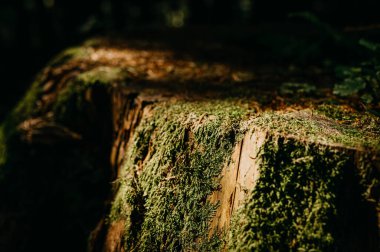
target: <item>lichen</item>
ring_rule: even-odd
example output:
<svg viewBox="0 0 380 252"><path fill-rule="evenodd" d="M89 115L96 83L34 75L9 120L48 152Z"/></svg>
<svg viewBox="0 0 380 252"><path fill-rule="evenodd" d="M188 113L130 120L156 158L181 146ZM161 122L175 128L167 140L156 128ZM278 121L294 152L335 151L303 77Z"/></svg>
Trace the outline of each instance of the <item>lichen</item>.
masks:
<svg viewBox="0 0 380 252"><path fill-rule="evenodd" d="M307 144L294 140L276 136L268 138L263 147L260 156L262 163L259 169L260 176L254 189L244 205L235 216L230 234L229 251L335 251L339 242L335 233L337 209L337 200L345 169L349 168L352 163L352 156L344 151L316 144Z"/></svg>
<svg viewBox="0 0 380 252"><path fill-rule="evenodd" d="M241 127L240 122L247 111L243 108L224 101L212 101L210 102L181 102L160 105L154 109L154 115L144 120L135 134L134 143L127 156L124 168L124 175L120 182L120 188L115 200L110 216L112 222L121 218L126 222L125 235L125 246L127 250L150 251L183 251L191 249L197 251L206 251L217 250L222 243L217 234L209 237L208 230L208 224L216 209L217 205L207 201L208 196L217 189L221 170L230 157L233 148L241 133Z"/></svg>

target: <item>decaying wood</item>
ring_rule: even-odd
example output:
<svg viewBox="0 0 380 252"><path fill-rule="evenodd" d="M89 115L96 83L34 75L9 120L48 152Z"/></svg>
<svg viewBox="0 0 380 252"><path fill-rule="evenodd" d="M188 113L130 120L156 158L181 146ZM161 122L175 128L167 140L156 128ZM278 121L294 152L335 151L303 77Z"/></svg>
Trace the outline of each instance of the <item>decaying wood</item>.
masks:
<svg viewBox="0 0 380 252"><path fill-rule="evenodd" d="M57 144L84 141L85 136L70 127L57 122L52 114L54 103L70 83L81 73L95 69L100 66L120 67L128 72L128 78L113 81L100 91L109 101L112 138L107 140L111 145L107 153L110 166L110 187L116 185L111 183L120 179L127 151L133 144L133 137L142 120L152 115L152 109L159 104L170 101L199 101L225 96L241 87L248 92L252 92L252 85L256 88L253 93L274 98L263 105L253 98L250 104L253 111L278 110L284 109L288 111L295 110L293 120L317 120L320 127L339 134L335 127L337 122L299 110L312 106L304 100L309 100L313 103L321 102L318 97L314 102L313 98L300 98L301 102L290 105L286 99L277 95L277 91L270 93L277 79L263 69L258 70L262 74L258 76L242 67L233 67L227 64L198 62L187 55L180 57L174 53L166 50L141 50L130 48L101 48L87 48L88 56L78 60L73 60L57 67L48 67L43 73L41 83L42 91L35 104L38 114L20 123L17 128L22 140L31 145L48 145L53 146ZM210 237L216 233L222 233L229 230L232 217L247 200L260 177L259 169L262 161L259 156L267 137L275 133L262 127L251 127L245 133L234 149L229 161L223 168L220 175L219 188L210 195L207 200L218 207L209 224L208 232ZM124 220L108 222L107 217L117 189L113 188L105 203L105 208L103 217L92 230L89 241L89 251L122 251L126 250L123 238L125 226ZM93 122L105 123L97 115L96 95L91 88L84 92L85 103L95 105L86 112ZM351 148L332 144L328 147L340 148L351 151L357 163L365 150L361 148ZM377 210L378 226L380 231L380 209L376 196L378 188L374 187L368 194ZM255 80L271 83L268 87L254 86L251 82ZM178 179L170 174L162 180L166 182ZM285 137L289 139L295 138L294 132L287 132ZM204 114L198 118L200 125L208 115ZM378 171L380 162L375 160L373 165ZM137 169L138 176L144 168L142 164ZM374 217L372 212L370 217L362 219L370 222ZM368 232L368 236L376 237L372 230ZM305 160L296 160L293 162L302 162ZM81 131L88 126L84 125Z"/></svg>

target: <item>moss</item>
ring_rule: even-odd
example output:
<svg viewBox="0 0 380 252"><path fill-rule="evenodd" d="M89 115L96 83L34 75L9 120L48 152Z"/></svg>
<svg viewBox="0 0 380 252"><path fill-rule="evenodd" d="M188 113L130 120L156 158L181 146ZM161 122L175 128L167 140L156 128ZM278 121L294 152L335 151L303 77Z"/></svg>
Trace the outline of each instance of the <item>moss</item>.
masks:
<svg viewBox="0 0 380 252"><path fill-rule="evenodd" d="M48 247L52 244L61 244L65 250L77 249L81 251L85 250L88 235L102 215L104 202L109 192L109 163L105 153L110 149L111 125L108 100L97 97L95 108L99 104L104 107L96 110L97 114L90 121L86 110L75 109L76 114L68 115L60 121L50 117L50 104L39 102L43 92L42 87L50 76L48 71L43 71L38 77L21 101L0 126L0 196L2 204L2 211L7 215L12 215L8 221L1 224L1 228L12 236L21 238L16 241L11 239L5 243L16 250L39 245L42 236L47 242L44 246ZM27 142L20 138L20 131L18 127L22 121L36 117L53 121L53 128L44 129L39 132L44 137L48 136L52 143L42 143L38 141ZM78 90L78 93L66 91L73 87L68 83L67 89L57 95L67 95L67 100L60 100L65 107L76 106L78 97L83 97L84 91L101 83L94 78L93 83L84 83L84 79L75 80L76 84L87 87ZM83 128L77 127L69 127L72 132L86 133L80 141L73 141L55 134L55 123L59 131L61 124L67 127L77 118L81 121ZM102 77L108 73L106 68L92 69L92 73L98 70L101 80L112 85L113 78ZM23 230L34 230L27 236L22 236ZM61 235L51 234L52 229L58 230ZM94 124L99 118L106 122ZM60 81L55 79L48 79L54 81ZM12 222L12 226L7 225Z"/></svg>
<svg viewBox="0 0 380 252"><path fill-rule="evenodd" d="M336 222L338 192L343 179L343 173L352 163L351 155L344 151L314 144L310 145L293 140L289 140L279 137L270 137L264 145L261 154L262 163L259 169L260 177L247 202L234 217L233 227L230 236L229 251L335 251L339 242L334 230Z"/></svg>
<svg viewBox="0 0 380 252"><path fill-rule="evenodd" d="M94 68L79 74L71 81L67 83L67 86L61 91L56 100L54 104L53 109L54 113L58 119L61 117L67 116L73 108L71 107L79 108L82 106L83 100L83 95L85 91L97 86L103 86L109 89L114 84L123 82L127 76L125 71L120 68L114 67L106 67L103 66L99 67Z"/></svg>
<svg viewBox="0 0 380 252"><path fill-rule="evenodd" d="M105 85L123 81L127 76L125 71L123 71L123 69L117 67L101 66L92 69L88 71L82 73L77 76L77 80L85 85L92 85L96 83L107 84Z"/></svg>
<svg viewBox="0 0 380 252"><path fill-rule="evenodd" d="M47 65L50 66L55 67L63 64L69 61L70 60L74 60L84 58L86 58L90 53L91 52L89 47L81 46L77 46L79 47L72 47L67 49L60 53L51 60Z"/></svg>
<svg viewBox="0 0 380 252"><path fill-rule="evenodd" d="M2 124L0 124L0 162L1 174L5 173L3 167L7 162L8 158L8 146L9 141L13 138L17 131L17 127L21 122L30 117L37 112L37 108L36 103L42 88L39 87L39 81L42 77L40 75L17 105L6 118Z"/></svg>
<svg viewBox="0 0 380 252"><path fill-rule="evenodd" d="M261 104L267 104L273 99L272 95L254 98L256 90L249 90L245 87L230 87L232 92L208 101L181 101L161 103L154 108L151 116L143 119L134 136L133 145L129 147L123 168L123 175L118 182L118 190L109 217L110 222L121 220L125 222L124 239L127 250L151 251L171 251L184 250L207 251L217 250L224 244L220 234L209 235L208 224L218 205L209 203L207 199L212 192L218 189L221 169L231 157L232 149L246 129L253 127L269 130L272 134L263 147L261 157L260 178L247 203L235 217L229 243L230 250L252 251L285 250L334 250L338 242L332 225L337 213L336 205L337 193L344 169L352 164L352 158L344 151L338 151L325 146L341 146L362 149L380 149L379 119L367 113L358 113L343 106L325 105L299 111L268 111L257 114L252 119L253 111L249 107L259 107L255 99L261 100ZM121 84L129 77L122 68L101 66L87 70L68 82L66 86L59 94L52 108L58 122L72 122L74 113L81 117L87 113L77 113L82 106L86 91L98 87L112 88L114 84ZM41 76L0 128L0 166L7 163L8 140L15 133L17 125L27 118L42 112L35 106L41 92ZM367 189L366 198L374 199L380 180L371 174L376 172L362 160L362 183ZM90 48L71 48L49 63L54 67L70 60L87 57ZM300 83L289 83L283 86L282 94L311 94L316 88ZM91 158L77 153L74 159L79 168Z"/></svg>
<svg viewBox="0 0 380 252"><path fill-rule="evenodd" d="M173 104L169 103L155 108L153 116L144 120L135 135L134 143L127 156L124 168L124 175L110 215L112 221L122 219L126 222L125 243L126 250L151 251L181 251L190 249L198 251L204 251L217 250L221 244L221 240L216 235L209 237L208 232L208 224L216 209L217 205L208 202L207 198L213 191L217 189L221 170L230 157L233 148L241 133L241 127L240 122L247 111L243 108L224 101L215 101L211 102L178 102Z"/></svg>
<svg viewBox="0 0 380 252"><path fill-rule="evenodd" d="M115 199L110 216L110 221L125 220L125 246L129 249L144 251L168 250L173 251L190 249L206 251L220 248L223 243L222 234L208 235L208 223L217 206L206 202L208 194L217 189L221 169L230 156L234 145L244 131L252 127L270 130L272 136L264 145L261 156L263 163L260 169L261 177L248 202L237 215L229 246L230 250L248 251L287 250L291 249L303 251L333 249L340 242L332 225L336 216L336 195L342 181L342 171L353 163L352 154L344 152L354 148L376 148L379 140L376 129L377 122L375 118L370 131L361 131L356 119L348 118L346 123L340 123L335 116L305 110L294 112L263 112L248 120L252 113L248 106L231 99L208 102L179 102L160 105L154 109L154 115L144 119L135 135L134 142L127 155L119 190ZM339 151L335 146L346 146Z"/></svg>
<svg viewBox="0 0 380 252"><path fill-rule="evenodd" d="M122 69L114 67L97 67L79 74L73 81L71 81L59 95L54 104L54 111L58 119L70 110L69 107L73 106L77 108L81 106L82 98L84 91L94 86L101 85L110 85L117 82L120 82L126 78L126 74ZM42 92L42 84L46 77L42 72L37 77L35 82L31 86L27 92L17 105L11 112L3 123L0 128L0 165L5 164L6 162L6 152L8 140L12 138L16 131L19 124L26 119L37 115L41 112L37 106L37 102ZM80 57L85 52L80 52L80 48L69 49L61 54L69 57Z"/></svg>
<svg viewBox="0 0 380 252"><path fill-rule="evenodd" d="M368 115L364 116L351 116L350 119L345 122L341 122L333 118L320 114L316 113L312 110L306 109L306 110L287 112L266 112L252 120L252 125L266 129L276 133L278 133L292 137L292 136L302 141L313 142L329 145L335 145L344 146L350 148L362 148L366 147L371 148L378 148L380 144L380 132L378 131L379 121L376 117ZM369 120L373 123L366 125L366 129L364 132L362 125L357 123L357 120Z"/></svg>
<svg viewBox="0 0 380 252"><path fill-rule="evenodd" d="M19 123L36 113L37 113L37 100L42 90L40 86L40 81L42 77L43 76L39 76L35 82L34 82L25 95L20 101L15 108L11 113L7 120L15 123Z"/></svg>
<svg viewBox="0 0 380 252"><path fill-rule="evenodd" d="M262 148L259 157L262 161L259 170L260 178L243 207L235 214L229 239L229 251L343 251L348 240L344 240L347 224L343 224L347 210L341 207L346 189L345 183L350 183L349 187L358 187L358 205L363 203L363 199L375 201L378 197L379 179L370 160L373 153L379 150L380 139L378 118L368 113L358 113L346 106L328 105L322 105L313 110L306 110L287 112L266 112L251 120L249 124L259 129L269 130L271 134ZM356 181L347 178L347 174L355 171L360 178ZM354 152L364 150L366 155L362 154L360 160L354 160ZM346 202L352 202L356 196L350 195ZM351 218L350 227L354 226L355 220ZM361 212L355 216L362 216Z"/></svg>
<svg viewBox="0 0 380 252"><path fill-rule="evenodd" d="M344 105L336 105L322 104L324 105L317 106L315 110L316 114L320 114L346 125L351 125L356 128L364 132L368 132L380 134L380 118L370 113L365 111L363 112L359 112L348 106Z"/></svg>
<svg viewBox="0 0 380 252"><path fill-rule="evenodd" d="M104 67L97 67L80 74L72 81L67 86L59 95L54 104L54 108L55 116L62 121L67 120L71 121L69 113L77 110L81 105L84 91L96 85L110 85L113 83L122 81L125 77L124 73L120 68ZM34 116L38 116L42 111L38 106L37 102L42 92L42 85L47 77L42 71L37 77L35 81L24 96L0 126L0 167L2 167L1 172L4 176L4 167L7 163L9 158L14 159L18 159L17 146L12 147L12 151L11 156L7 154L10 147L10 142L14 140L17 133L17 128L19 124L25 120ZM65 51L50 63L53 65L58 64L59 59L63 59L68 60L77 57L82 57L85 53L85 48L72 48Z"/></svg>
<svg viewBox="0 0 380 252"><path fill-rule="evenodd" d="M360 180L360 184L364 189L363 195L365 199L369 201L374 202L380 206L380 173L378 172L378 168L369 161L373 160L374 156L372 152L366 152L361 155L358 161L358 168Z"/></svg>

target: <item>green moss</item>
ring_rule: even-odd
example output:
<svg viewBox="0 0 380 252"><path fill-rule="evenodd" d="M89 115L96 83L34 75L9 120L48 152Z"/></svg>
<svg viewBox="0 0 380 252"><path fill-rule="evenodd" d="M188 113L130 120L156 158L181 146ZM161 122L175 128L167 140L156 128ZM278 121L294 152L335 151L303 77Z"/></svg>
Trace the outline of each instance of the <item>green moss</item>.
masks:
<svg viewBox="0 0 380 252"><path fill-rule="evenodd" d="M230 250L256 251L279 250L319 251L333 250L338 242L331 226L336 216L337 189L342 181L342 170L353 162L349 154L323 146L342 146L350 148L364 148L375 149L380 147L379 119L371 115L349 111L344 106L326 105L319 106L314 110L305 110L289 112L263 112L248 120L253 114L248 103L255 100L253 92L244 87L240 89L234 87L228 96L239 96L235 99L226 97L206 101L183 101L160 103L153 110L153 115L143 119L134 136L133 146L129 146L122 172L123 176L118 180L118 190L109 217L110 222L121 220L125 222L124 245L127 250L152 251L173 251L184 250L207 251L218 250L223 243L220 234L209 235L208 224L218 205L207 201L208 196L219 187L220 172L231 156L233 148L245 130L253 127L269 130L272 134L263 147L261 156L260 178L247 203L236 216L229 243ZM88 90L99 86L109 88L124 82L128 76L122 68L101 66L93 68L78 75L67 83L66 87L59 93L52 107L57 121L73 122L73 114L83 105L84 93ZM27 118L38 114L37 101L41 92L42 76L35 83L0 129L0 167L7 162L7 141L15 133L17 125ZM362 165L362 183L367 188L366 197L371 199L380 182L369 165ZM85 58L90 51L84 47L70 49L52 61L50 66L56 66L73 59ZM310 94L316 89L303 84L287 83L283 88L283 94ZM268 104L272 96L263 96L260 103ZM81 162L86 163L88 158L83 155ZM75 161L81 167L78 157ZM80 117L86 113L78 113Z"/></svg>
<svg viewBox="0 0 380 252"><path fill-rule="evenodd" d="M243 108L224 101L215 101L211 102L179 102L172 104L161 105L155 108L153 116L144 120L135 134L134 143L127 156L124 168L124 175L115 201L110 216L112 220L122 219L126 222L125 243L126 250L151 251L178 251L189 250L204 251L217 250L222 242L216 234L209 238L208 231L208 224L216 209L217 205L208 202L207 197L218 188L220 172L231 156L232 150L241 133L240 121L247 111Z"/></svg>
<svg viewBox="0 0 380 252"><path fill-rule="evenodd" d="M76 47L72 47L67 49L60 53L50 61L47 65L50 66L55 67L63 64L69 61L70 60L74 60L83 58L87 57L90 53L90 48L88 47L83 46L80 46Z"/></svg>
<svg viewBox="0 0 380 252"><path fill-rule="evenodd" d="M172 251L191 249L205 251L218 250L223 242L220 234L208 235L208 223L217 206L207 202L207 196L217 189L221 169L231 156L232 148L244 130L253 127L270 130L272 136L265 144L261 152L262 164L260 168L260 178L248 202L237 215L229 246L232 251L261 251L276 250L322 251L335 248L339 242L332 226L336 217L336 195L342 181L342 170L353 163L351 154L347 153L342 149L338 150L333 146L345 146L347 151L359 147L375 148L379 140L376 129L377 121L373 118L372 130L361 131L359 126L354 123L358 120L350 117L346 123L339 122L336 117L306 110L294 112L266 112L259 114L251 120L247 120L252 113L247 106L231 99L221 101L203 102L185 102L169 103L155 108L153 116L144 119L135 135L134 142L127 155L119 190L115 199L110 216L111 221L123 220L125 224L125 248L141 251L167 250Z"/></svg>
<svg viewBox="0 0 380 252"><path fill-rule="evenodd" d="M6 118L0 126L0 167L6 164L7 160L7 156L8 142L14 135L16 133L17 127L21 122L30 117L37 112L37 105L36 103L42 88L39 87L39 80L43 77L39 76L35 82L33 83L31 87L17 105Z"/></svg>
<svg viewBox="0 0 380 252"><path fill-rule="evenodd" d="M10 121L10 120L15 123L19 123L26 119L37 112L37 103L36 103L42 90L40 86L40 79L42 78L41 76L37 78L37 79L32 85L29 89L25 95L20 101L15 108L11 113L7 120Z"/></svg>
<svg viewBox="0 0 380 252"><path fill-rule="evenodd" d="M317 113L328 117L333 119L336 120L342 121L343 120L351 121L357 118L357 115L351 110L347 110L349 109L345 106L333 105L328 104L324 104L317 107L316 110ZM361 115L363 115L362 112Z"/></svg>
<svg viewBox="0 0 380 252"><path fill-rule="evenodd" d="M372 151L378 151L380 140L378 118L367 113L358 113L345 106L323 105L313 111L309 110L286 112L266 112L253 119L249 124L259 129L269 130L270 136L266 141L260 152L259 158L261 161L259 169L260 176L254 189L243 207L235 215L229 239L229 251L336 251L345 247L344 233L347 228L342 216L347 215L346 209L341 209L342 200L345 196L344 183L350 183L349 187L358 187L358 204L364 204L363 200L376 200L376 191L379 187L379 179L374 167L370 163ZM366 154L359 160L355 161L353 152L358 150L366 150ZM357 171L359 177L356 181L347 178L348 174ZM355 195L350 195L348 202L354 202ZM351 228L356 220L351 219Z"/></svg>
<svg viewBox="0 0 380 252"><path fill-rule="evenodd" d="M11 220L1 224L5 231L9 232L15 236L21 237L22 230L36 230L30 237L17 239L17 244L12 240L8 241L16 250L32 246L41 237L49 236L49 231L53 228L51 219L55 219L54 226L62 235L53 235L48 238L66 248L74 247L80 250L85 250L87 237L98 221L102 217L104 202L109 192L108 182L110 169L105 156L101 155L103 150L107 151L110 143L104 139L111 139L110 124L108 109L109 105L106 99L99 102L103 107L92 121L88 119L88 110L75 109L78 113L69 115L61 121L50 117L51 104L40 101L43 92L42 88L47 81L60 81L51 77L49 69L42 72L17 106L8 116L0 128L0 180L2 211L6 214L12 214ZM20 137L22 133L18 126L27 119L39 118L53 120L53 131L48 128L38 132L45 136L50 137L51 145L37 141L27 142ZM84 83L84 79L75 80L76 84L87 87L78 90L78 93L66 91L75 83L68 84L62 93L58 93L58 97L63 94L67 95L67 100L61 98L62 106L69 107L77 104L77 98L83 96L84 91L101 83L115 80L109 76L106 68L93 69L92 73L99 70L100 81L93 80L92 83ZM87 133L82 139L90 139L91 134L95 135L84 149L83 141L71 141L70 137L66 140L54 134L56 129L60 130L60 124L64 125L74 132ZM82 127L71 127L73 121L78 117ZM106 121L95 125L89 124L98 119ZM8 222L16 228L8 227ZM54 129L54 123L59 125ZM98 137L100 131L102 136Z"/></svg>
<svg viewBox="0 0 380 252"><path fill-rule="evenodd" d="M329 145L334 145L345 146L349 148L361 148L365 147L374 148L378 148L380 144L380 133L378 129L379 121L376 117L368 115L364 116L357 115L357 117L351 116L350 119L345 122L341 122L337 120L310 110L300 110L302 111L284 112L266 112L253 120L252 121L252 125L269 130L272 132L283 134L289 137L294 137L302 141L313 142ZM362 119L369 120L373 123L365 125L366 129L364 131L362 125L357 123L357 121Z"/></svg>
<svg viewBox="0 0 380 252"><path fill-rule="evenodd" d="M101 66L92 69L88 71L82 73L77 76L76 80L86 85L92 85L96 83L99 83L107 85L108 84L118 83L122 81L127 77L126 72L122 69L117 67Z"/></svg>
<svg viewBox="0 0 380 252"><path fill-rule="evenodd" d="M229 251L335 251L337 245L340 241L336 240L337 236L334 232L334 225L336 225L337 203L337 195L343 179L343 173L346 167L352 164L351 155L342 151L319 145L310 145L293 140L289 140L279 137L270 137L264 145L261 154L262 163L259 169L260 177L246 203L235 216L232 230L230 236Z"/></svg>
<svg viewBox="0 0 380 252"><path fill-rule="evenodd" d="M380 134L380 118L366 111L362 112L355 111L355 110L347 106L343 105L332 105L324 104L316 107L315 112L318 114L323 115L327 117L340 122L341 124L350 125L364 132L369 132L373 133Z"/></svg>
<svg viewBox="0 0 380 252"><path fill-rule="evenodd" d="M363 195L365 199L369 201L374 202L380 206L380 174L377 167L370 162L369 161L373 159L373 153L368 152L362 154L359 159L357 163L358 163L358 168L360 180L360 184L364 189Z"/></svg>
<svg viewBox="0 0 380 252"><path fill-rule="evenodd" d="M59 94L57 99L54 104L53 108L57 119L66 120L70 121L70 112L75 111L82 105L82 100L84 91L92 87L99 85L110 85L116 82L120 82L125 78L125 74L120 68L106 67L97 67L80 74L72 81L68 83L66 88ZM38 116L42 112L38 106L37 102L42 92L42 84L44 83L46 76L42 73L40 73L25 95L7 117L5 121L0 126L0 166L7 164L7 151L9 143L17 133L17 128L19 124L25 120L34 116ZM84 55L80 48L70 49L61 54L70 57L80 57ZM17 150L15 153L11 153L13 157L17 159Z"/></svg>
<svg viewBox="0 0 380 252"><path fill-rule="evenodd" d="M110 89L112 85L117 83L119 84L124 81L127 77L126 72L120 68L114 67L106 67L102 66L100 67L96 67L94 68L79 74L71 81L67 85L63 91L61 91L56 100L53 107L53 111L57 118L70 114L70 111L74 108L81 108L83 101L83 95L85 91L98 86L102 86Z"/></svg>
<svg viewBox="0 0 380 252"><path fill-rule="evenodd" d="M17 129L19 124L38 113L37 101L40 95L42 90L40 86L41 82L44 77L42 74L39 74L35 82L31 86L24 96L16 106L5 119L1 125L0 123L0 186L3 181L1 181L3 179L5 180L6 175L12 165L9 164L15 160L20 159L19 150L19 146L13 142L17 141L18 134Z"/></svg>
<svg viewBox="0 0 380 252"><path fill-rule="evenodd" d="M81 106L84 91L92 87L99 85L110 85L117 82L120 82L126 78L126 74L122 69L114 67L97 67L80 74L72 81L68 83L66 88L60 93L54 104L54 112L58 118L70 111L70 106L73 106L77 108ZM0 165L6 162L6 156L7 142L16 133L17 127L19 124L28 118L36 116L40 113L37 102L42 92L42 84L46 77L41 72L25 95L4 121L0 128ZM79 52L80 48L75 49L70 49L61 54L73 57L79 57L83 54Z"/></svg>

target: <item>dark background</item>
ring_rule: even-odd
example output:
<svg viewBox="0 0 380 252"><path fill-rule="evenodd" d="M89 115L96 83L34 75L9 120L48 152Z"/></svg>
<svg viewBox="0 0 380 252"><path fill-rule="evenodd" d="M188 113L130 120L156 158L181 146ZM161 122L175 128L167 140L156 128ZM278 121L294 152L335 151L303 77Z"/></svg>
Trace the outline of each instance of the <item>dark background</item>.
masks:
<svg viewBox="0 0 380 252"><path fill-rule="evenodd" d="M307 11L315 14L323 20L336 27L341 28L352 25L356 26L376 24L380 22L380 0L374 0L270 0L124 0L0 0L0 48L1 56L0 79L1 83L0 100L0 121L20 97L31 82L34 76L52 56L67 46L73 45L88 37L95 35L114 34L128 36L128 32L132 30L173 29L185 29L189 27L209 27L222 26L253 27L264 23L281 24L288 21L288 14L292 12Z"/></svg>

